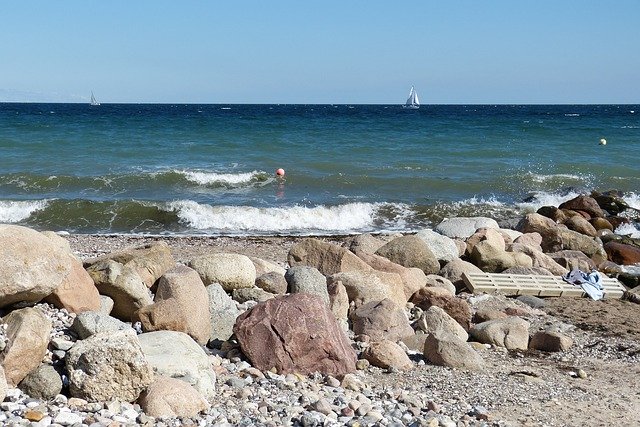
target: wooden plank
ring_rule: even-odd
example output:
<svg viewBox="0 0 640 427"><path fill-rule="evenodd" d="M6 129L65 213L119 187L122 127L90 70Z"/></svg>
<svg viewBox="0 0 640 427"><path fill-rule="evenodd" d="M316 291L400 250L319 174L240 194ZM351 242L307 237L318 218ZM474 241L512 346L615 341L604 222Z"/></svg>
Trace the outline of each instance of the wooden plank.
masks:
<svg viewBox="0 0 640 427"><path fill-rule="evenodd" d="M542 296L584 296L587 294L579 287L566 282L560 276L528 275L485 273L463 273L463 279L468 289L473 293L497 293L509 296L525 295ZM603 298L622 298L625 291L624 286L616 279L603 277L601 282L603 287Z"/></svg>

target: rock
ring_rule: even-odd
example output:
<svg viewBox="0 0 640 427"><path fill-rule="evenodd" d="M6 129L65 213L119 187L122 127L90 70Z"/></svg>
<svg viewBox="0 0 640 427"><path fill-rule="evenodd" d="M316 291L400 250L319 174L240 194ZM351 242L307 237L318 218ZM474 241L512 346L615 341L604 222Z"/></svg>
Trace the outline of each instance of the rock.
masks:
<svg viewBox="0 0 640 427"><path fill-rule="evenodd" d="M573 344L573 340L569 337L559 332L551 331L540 331L534 334L529 345L529 348L548 352L556 352L567 351Z"/></svg>
<svg viewBox="0 0 640 427"><path fill-rule="evenodd" d="M72 426L81 425L83 418L79 414L71 412L62 411L57 413L53 419L54 425L59 426L57 425L66 426Z"/></svg>
<svg viewBox="0 0 640 427"><path fill-rule="evenodd" d="M482 228L493 228L497 229L500 228L497 222L491 218L481 217L464 217L460 218L452 218L444 219L441 223L436 226L435 231L450 238L455 238L466 239L476 232L477 229Z"/></svg>
<svg viewBox="0 0 640 427"><path fill-rule="evenodd" d="M605 217L604 213L600 207L595 199L589 196L582 195L567 201L559 205L559 209L568 209L576 211L582 211L588 213L592 217Z"/></svg>
<svg viewBox="0 0 640 427"><path fill-rule="evenodd" d="M624 265L631 265L640 263L640 248L627 244L611 241L606 243L604 247L609 259L617 264Z"/></svg>
<svg viewBox="0 0 640 427"><path fill-rule="evenodd" d="M314 267L320 271L323 275L328 276L342 272L365 271L371 270L371 268L354 254L347 249L334 244L311 238L306 238L295 244L290 250L288 256L288 264L293 267L299 265Z"/></svg>
<svg viewBox="0 0 640 427"><path fill-rule="evenodd" d="M580 233L588 236L595 237L597 236L597 232L593 225L586 219L580 216L573 216L568 218L564 223L569 229Z"/></svg>
<svg viewBox="0 0 640 427"><path fill-rule="evenodd" d="M598 254L602 256L603 260L606 259L606 255L600 242L596 239L582 234L572 230L559 228L559 233L562 243L562 248L568 250L575 250L580 251L590 257Z"/></svg>
<svg viewBox="0 0 640 427"><path fill-rule="evenodd" d="M422 238L413 235L409 235L396 238L386 244L376 251L376 254L384 257L392 261L405 267L413 267L421 269L426 274L433 274L437 273L440 267L438 261Z"/></svg>
<svg viewBox="0 0 640 427"><path fill-rule="evenodd" d="M503 271L501 274L507 274L516 275L514 274L523 275L544 275L551 276L555 275L548 270L544 268L540 267L512 267Z"/></svg>
<svg viewBox="0 0 640 427"><path fill-rule="evenodd" d="M518 317L510 317L503 319L499 319L487 321L473 326L470 331L471 336L480 342L507 348L509 350L527 350L528 346L529 336L528 330L529 326L528 322Z"/></svg>
<svg viewBox="0 0 640 427"><path fill-rule="evenodd" d="M293 294L302 292L317 295L329 306L329 297L327 289L327 281L324 275L314 267L300 265L289 268L284 276L288 284L288 291Z"/></svg>
<svg viewBox="0 0 640 427"><path fill-rule="evenodd" d="M101 264L106 261L112 261L124 267L122 272L130 272L135 274L144 284L147 288L151 288L158 279L166 272L175 266L175 262L170 249L167 243L162 241L158 241L145 245L129 248L108 254L104 256L85 261L85 266L88 270L92 270L92 266L96 264Z"/></svg>
<svg viewBox="0 0 640 427"><path fill-rule="evenodd" d="M5 377L5 373L3 368L1 364L0 365L0 402L4 401L5 398L7 393L8 385Z"/></svg>
<svg viewBox="0 0 640 427"><path fill-rule="evenodd" d="M424 349L424 345L427 337L427 335L421 331L417 331L414 335L402 338L402 343L410 350L422 353Z"/></svg>
<svg viewBox="0 0 640 427"><path fill-rule="evenodd" d="M418 232L416 236L422 239L426 243L428 248L434 255L439 262L449 262L459 257L458 249L455 242L449 237L448 237L429 229L425 229Z"/></svg>
<svg viewBox="0 0 640 427"><path fill-rule="evenodd" d="M554 252L562 249L563 242L560 233L559 228L555 221L551 219L536 213L526 214L517 225L517 230L526 233L537 233L541 235L542 239L541 246L544 252Z"/></svg>
<svg viewBox="0 0 640 427"><path fill-rule="evenodd" d="M409 299L414 292L425 285L426 281L426 275L420 268L409 268L393 262L386 258L380 255L357 252L355 254L368 264L372 268L379 271L398 274L402 280L403 286L403 290L405 297L405 303Z"/></svg>
<svg viewBox="0 0 640 427"><path fill-rule="evenodd" d="M432 287L441 288L446 290L452 294L450 295L455 295L456 291L456 288L450 280L438 275L426 275L426 287Z"/></svg>
<svg viewBox="0 0 640 427"><path fill-rule="evenodd" d="M209 304L209 317L211 325L211 332L210 341L221 340L219 341L226 341L233 335L233 326L240 312L237 308L235 303L224 290L221 285L214 283L206 287Z"/></svg>
<svg viewBox="0 0 640 427"><path fill-rule="evenodd" d="M280 274L276 272L269 272L261 275L256 278L255 285L256 287L260 288L266 292L273 294L285 294L287 291L287 287L288 285L286 279L284 278L284 274Z"/></svg>
<svg viewBox="0 0 640 427"><path fill-rule="evenodd" d="M600 208L605 210L612 215L616 215L625 210L629 208L629 205L624 201L622 197L622 193L613 191L608 191L603 193L599 193L594 191L591 196L598 204Z"/></svg>
<svg viewBox="0 0 640 427"><path fill-rule="evenodd" d="M248 301L262 302L275 297L276 295L265 291L257 287L252 288L246 288L234 289L232 295L232 299L237 302L242 304Z"/></svg>
<svg viewBox="0 0 640 427"><path fill-rule="evenodd" d="M613 226L610 221L604 218L600 218L596 217L597 218L592 218L589 222L594 228L594 229L598 231L603 230L607 230L612 231L614 230Z"/></svg>
<svg viewBox="0 0 640 427"><path fill-rule="evenodd" d="M80 339L84 339L94 334L101 332L113 332L123 330L132 330L131 326L115 318L98 311L87 311L77 315L71 326L71 330L77 334Z"/></svg>
<svg viewBox="0 0 640 427"><path fill-rule="evenodd" d="M74 271L79 265L79 261L67 250L61 250L59 242L54 241L43 234L31 229L21 226L0 224L0 271L0 308L5 307L18 302L33 303L37 302L49 295L62 285L71 287L75 278Z"/></svg>
<svg viewBox="0 0 640 427"><path fill-rule="evenodd" d="M500 233L504 240L506 245L508 245L512 243L518 238L524 234L520 232L512 229L506 228L501 228L497 230ZM517 225L517 223L516 222L513 226Z"/></svg>
<svg viewBox="0 0 640 427"><path fill-rule="evenodd" d="M71 396L81 398L91 402L97 402L115 400L131 402L135 401L141 393L153 381L153 372L143 353L134 331L117 331L97 333L75 344L68 352L65 360L69 378L69 388Z"/></svg>
<svg viewBox="0 0 640 427"><path fill-rule="evenodd" d="M388 340L380 340L382 341L373 342L363 353L363 357L367 359L372 365L385 369L390 368L395 368L401 370L409 370L415 367L403 349L399 345L392 341Z"/></svg>
<svg viewBox="0 0 640 427"><path fill-rule="evenodd" d="M155 380L140 396L138 402L145 413L150 416L158 418L163 417L194 417L199 413L208 409L209 405L207 401L200 392L186 382L174 378L163 376L156 376Z"/></svg>
<svg viewBox="0 0 640 427"><path fill-rule="evenodd" d="M473 248L479 243L485 241L497 250L502 251L506 251L506 243L502 235L500 234L499 229L485 228L480 228L472 235L466 240L467 249L466 250L466 254L469 255L473 252Z"/></svg>
<svg viewBox="0 0 640 427"><path fill-rule="evenodd" d="M583 253L579 251L565 250L547 254L561 266L569 270L578 269L585 271L590 271L596 268L596 264L587 256Z"/></svg>
<svg viewBox="0 0 640 427"><path fill-rule="evenodd" d="M33 398L44 400L51 400L61 393L63 384L60 374L59 375L52 365L42 364L31 372L19 383L18 388L23 392Z"/></svg>
<svg viewBox="0 0 640 427"><path fill-rule="evenodd" d="M363 234L357 235L352 238L347 242L347 246L350 251L356 254L360 252L368 254L373 254L381 247L387 242L383 240L374 236L369 233L365 233Z"/></svg>
<svg viewBox="0 0 640 427"><path fill-rule="evenodd" d="M513 241L514 244L521 244L527 246L532 247L538 250L542 251L541 245L542 243L542 236L537 232L530 233L525 233L520 236Z"/></svg>
<svg viewBox="0 0 640 427"><path fill-rule="evenodd" d="M125 265L113 260L108 259L98 261L90 265L87 269L100 293L108 296L114 301L114 306L111 313L113 316L125 321L130 321L135 311L145 306L153 303L152 296L146 284L140 275L135 265Z"/></svg>
<svg viewBox="0 0 640 427"><path fill-rule="evenodd" d="M458 291L465 289L466 285L462 277L464 272L470 274L477 273L484 273L481 269L469 262L459 259L455 259L444 266L437 274L451 281Z"/></svg>
<svg viewBox="0 0 640 427"><path fill-rule="evenodd" d="M555 275L563 275L567 273L567 269L556 262L552 257L533 247L517 243L515 243L510 246L510 251L517 253L522 253L531 258L533 267L541 267Z"/></svg>
<svg viewBox="0 0 640 427"><path fill-rule="evenodd" d="M255 306L238 317L234 331L243 352L249 359L253 366L261 370L268 370L275 367L278 373L296 373L306 374L317 371L334 376L339 376L355 371L356 356L347 338L339 327L333 315L322 299L315 295L302 293L277 297Z"/></svg>
<svg viewBox="0 0 640 427"><path fill-rule="evenodd" d="M464 328L454 319L450 316L441 308L437 306L430 306L423 314L418 321L416 327L427 334L442 335L452 335L463 341L468 341L468 334Z"/></svg>
<svg viewBox="0 0 640 427"><path fill-rule="evenodd" d="M472 260L482 271L497 273L501 272L508 268L515 267L533 267L533 260L527 254L516 252L507 252L495 246L487 240L480 242L474 246L471 255Z"/></svg>
<svg viewBox="0 0 640 427"><path fill-rule="evenodd" d="M414 294L411 300L414 304L424 310L428 310L432 306L437 306L441 308L450 316L458 322L465 330L469 330L471 319L471 310L468 303L462 299L451 295L445 290L437 288L423 288Z"/></svg>
<svg viewBox="0 0 640 427"><path fill-rule="evenodd" d="M370 302L361 306L353 312L351 318L353 331L357 335L364 334L369 336L374 341L386 340L397 341L403 338L414 334L414 330L410 325L409 321L402 308L389 299L385 299L375 302Z"/></svg>
<svg viewBox="0 0 640 427"><path fill-rule="evenodd" d="M336 319L343 324L346 323L348 317L349 303L348 295L345 286L339 281L328 284L327 286L330 302L330 308Z"/></svg>
<svg viewBox="0 0 640 427"><path fill-rule="evenodd" d="M372 271L367 272L355 272L337 273L327 278L329 284L341 282L346 289L348 296L350 302L354 302L355 306L358 307L369 302L382 300L386 298L390 299L400 306L404 305L405 302L404 285L401 279L397 274Z"/></svg>
<svg viewBox="0 0 640 427"><path fill-rule="evenodd" d="M502 311L494 309L484 308L475 312L473 316L473 323L480 323L485 322L491 320L500 319L504 319L508 317L508 315Z"/></svg>
<svg viewBox="0 0 640 427"><path fill-rule="evenodd" d="M207 291L198 273L187 266L181 265L166 272L159 280L154 303L144 307L135 312L133 316L133 321L140 321L145 332L160 330L172 330L186 333L202 345L206 345L211 335L211 326Z"/></svg>
<svg viewBox="0 0 640 427"><path fill-rule="evenodd" d="M529 295L521 295L517 297L516 296L516 300L521 302L532 308L537 309L542 309L548 306L548 302L543 299L535 296Z"/></svg>
<svg viewBox="0 0 640 427"><path fill-rule="evenodd" d="M451 335L439 335L429 334L425 342L423 353L425 358L430 362L437 365L476 371L480 370L484 367L484 362L479 354L467 343Z"/></svg>
<svg viewBox="0 0 640 427"><path fill-rule="evenodd" d="M100 295L100 306L99 311L105 314L109 315L113 309L114 303L113 299L105 295Z"/></svg>
<svg viewBox="0 0 640 427"><path fill-rule="evenodd" d="M254 265L256 272L256 278L266 274L273 273L283 277L286 271L284 268L272 262L267 261L263 259L249 256L249 260L250 259Z"/></svg>
<svg viewBox="0 0 640 427"><path fill-rule="evenodd" d="M188 335L178 331L156 331L142 334L138 336L142 351L153 371L157 375L175 378L188 383L201 393L209 401L215 398L215 390L216 376L209 358L203 349Z"/></svg>
<svg viewBox="0 0 640 427"><path fill-rule="evenodd" d="M254 265L247 256L233 253L215 253L198 256L189 262L189 266L198 272L206 287L214 283L220 284L225 291L230 292L236 289L253 287L256 279L256 270Z"/></svg>
<svg viewBox="0 0 640 427"><path fill-rule="evenodd" d="M79 313L85 311L89 311L98 310L101 305L100 295L91 277L83 267L81 262L71 255L69 255L72 259L70 262L72 266L71 271L62 284L55 289L51 294L46 297L44 301L51 304L60 309L65 309L69 312L74 313Z"/></svg>
<svg viewBox="0 0 640 427"><path fill-rule="evenodd" d="M553 206L544 206L539 208L536 213L551 219L557 223L563 223L569 216L562 210L557 207Z"/></svg>
<svg viewBox="0 0 640 427"><path fill-rule="evenodd" d="M52 324L42 311L36 308L24 308L11 312L1 319L0 323L8 324L5 333L7 340L5 348L0 353L0 364L3 368L8 386L14 387L19 383L32 371L38 367L45 356L52 328Z"/></svg>

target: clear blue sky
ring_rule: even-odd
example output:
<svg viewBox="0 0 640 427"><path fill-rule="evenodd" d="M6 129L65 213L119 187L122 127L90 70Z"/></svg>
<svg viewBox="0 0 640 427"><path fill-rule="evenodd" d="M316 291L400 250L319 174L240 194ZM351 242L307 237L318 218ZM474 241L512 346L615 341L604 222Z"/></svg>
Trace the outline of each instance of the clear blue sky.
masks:
<svg viewBox="0 0 640 427"><path fill-rule="evenodd" d="M423 103L640 103L640 1L450 1L434 0L408 1L189 1L37 1L3 1L0 16L0 101L36 101L87 102L92 89L101 102L280 103L403 103L411 85L415 85Z"/></svg>

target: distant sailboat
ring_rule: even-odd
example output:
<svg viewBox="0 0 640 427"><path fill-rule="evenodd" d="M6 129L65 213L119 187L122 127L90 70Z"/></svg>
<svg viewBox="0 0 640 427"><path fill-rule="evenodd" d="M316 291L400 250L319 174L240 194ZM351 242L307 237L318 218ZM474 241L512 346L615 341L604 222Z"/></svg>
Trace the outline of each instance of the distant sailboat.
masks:
<svg viewBox="0 0 640 427"><path fill-rule="evenodd" d="M92 91L91 94L90 105L95 106L99 106L100 104L95 97Z"/></svg>
<svg viewBox="0 0 640 427"><path fill-rule="evenodd" d="M404 108L413 109L418 109L420 106L420 104L418 96L413 86L412 86L410 91L409 96L404 106Z"/></svg>

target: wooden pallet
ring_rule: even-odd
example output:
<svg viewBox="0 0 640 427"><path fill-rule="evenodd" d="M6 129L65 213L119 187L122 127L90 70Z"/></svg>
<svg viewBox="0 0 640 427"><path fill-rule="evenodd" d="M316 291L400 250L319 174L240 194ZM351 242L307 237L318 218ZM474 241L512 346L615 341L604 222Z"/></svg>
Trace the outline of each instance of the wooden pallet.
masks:
<svg viewBox="0 0 640 427"><path fill-rule="evenodd" d="M579 287L566 282L559 276L531 275L478 273L463 273L463 279L468 289L474 293L502 294L508 296L524 295L545 296L583 296L587 294ZM616 279L602 277L603 290L603 298L622 298L626 288Z"/></svg>

